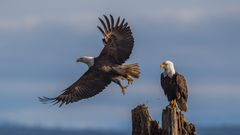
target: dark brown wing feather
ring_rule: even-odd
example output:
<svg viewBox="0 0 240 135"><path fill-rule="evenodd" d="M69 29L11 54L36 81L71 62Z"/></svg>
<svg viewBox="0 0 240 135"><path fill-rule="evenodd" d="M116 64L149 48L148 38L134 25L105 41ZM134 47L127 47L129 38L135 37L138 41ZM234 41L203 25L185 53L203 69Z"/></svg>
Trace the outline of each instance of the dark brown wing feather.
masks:
<svg viewBox="0 0 240 135"><path fill-rule="evenodd" d="M108 17L104 15L104 20L100 18L99 19L103 27L102 29L99 25L98 28L102 33L104 37L103 40L104 45L105 45L98 58L99 59L103 59L107 62L109 62L113 64L121 64L125 62L129 57L132 51L134 43L134 38L133 38L131 30L126 21L125 23L125 19L121 19L119 16L115 24L114 23L114 19L111 14L108 19Z"/></svg>
<svg viewBox="0 0 240 135"><path fill-rule="evenodd" d="M188 91L186 81L184 77L185 76L179 75L181 74L176 73L176 82L178 90L178 92L180 95L178 97L177 102L179 109L186 112L188 108L187 101L188 95Z"/></svg>
<svg viewBox="0 0 240 135"><path fill-rule="evenodd" d="M177 82L178 89L182 97L187 101L188 95L188 90L185 78L183 77L185 76L180 75L182 74L177 73L176 78L176 84Z"/></svg>
<svg viewBox="0 0 240 135"><path fill-rule="evenodd" d="M84 99L91 97L101 92L111 81L108 75L105 75L91 68L82 76L82 77L66 89L62 94L57 97L53 98L41 97L39 97L39 100L44 103L51 102L55 104L60 103L59 107L60 107L64 104L68 104L71 103Z"/></svg>

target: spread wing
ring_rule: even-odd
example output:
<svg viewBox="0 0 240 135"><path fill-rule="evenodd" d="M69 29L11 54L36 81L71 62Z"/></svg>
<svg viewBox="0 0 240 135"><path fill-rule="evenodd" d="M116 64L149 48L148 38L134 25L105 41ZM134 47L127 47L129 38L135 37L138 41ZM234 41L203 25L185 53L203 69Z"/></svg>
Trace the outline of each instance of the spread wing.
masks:
<svg viewBox="0 0 240 135"><path fill-rule="evenodd" d="M116 64L121 64L125 62L129 57L132 51L134 43L134 39L132 35L132 33L130 27L126 21L125 23L125 19L121 19L119 16L116 22L115 21L111 14L108 19L108 17L104 15L105 22L103 19L99 18L100 21L103 27L102 29L99 25L98 28L102 33L103 35L103 39L104 47L98 58L100 59L109 60L107 61Z"/></svg>
<svg viewBox="0 0 240 135"><path fill-rule="evenodd" d="M185 76L180 75L182 74L177 73L176 80L178 88L179 91L182 97L187 101L188 95L188 90L185 78L183 77Z"/></svg>
<svg viewBox="0 0 240 135"><path fill-rule="evenodd" d="M50 102L55 104L60 103L59 107L60 107L64 104L68 104L71 103L94 96L102 91L111 81L108 76L96 71L92 68L91 68L82 76L81 76L79 80L78 80L66 89L64 91L62 94L54 98L43 97L39 97L39 100L44 103L48 103L50 100Z"/></svg>

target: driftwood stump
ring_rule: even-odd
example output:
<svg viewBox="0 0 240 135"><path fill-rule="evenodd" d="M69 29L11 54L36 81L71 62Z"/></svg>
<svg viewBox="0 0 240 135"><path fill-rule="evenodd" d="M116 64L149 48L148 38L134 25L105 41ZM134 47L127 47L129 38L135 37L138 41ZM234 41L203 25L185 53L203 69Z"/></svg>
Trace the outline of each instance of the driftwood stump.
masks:
<svg viewBox="0 0 240 135"><path fill-rule="evenodd" d="M148 108L148 107L143 104L136 107L136 108L132 110L132 135L160 135L160 126L158 122L152 119L149 113Z"/></svg>
<svg viewBox="0 0 240 135"><path fill-rule="evenodd" d="M187 122L185 117L182 113L181 111L176 108L173 108L172 106L168 106L163 110L162 115L162 134L160 135L196 135L196 129L194 125L190 123L190 124Z"/></svg>
<svg viewBox="0 0 240 135"><path fill-rule="evenodd" d="M190 123L190 125L186 120L186 119L179 109L173 108L170 106L168 106L163 110L162 115L162 128L160 128L159 122L155 121L157 120L152 120L148 110L148 107L143 104L138 106L134 109L132 111L132 135L196 135L196 129L194 125Z"/></svg>

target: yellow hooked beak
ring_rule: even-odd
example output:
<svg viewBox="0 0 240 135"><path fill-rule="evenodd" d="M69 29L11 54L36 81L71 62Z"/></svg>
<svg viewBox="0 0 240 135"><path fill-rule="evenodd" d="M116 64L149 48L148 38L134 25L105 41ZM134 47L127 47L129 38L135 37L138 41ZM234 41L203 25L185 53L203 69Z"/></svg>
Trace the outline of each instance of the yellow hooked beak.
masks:
<svg viewBox="0 0 240 135"><path fill-rule="evenodd" d="M166 65L162 63L161 65L160 63L160 68L164 68Z"/></svg>

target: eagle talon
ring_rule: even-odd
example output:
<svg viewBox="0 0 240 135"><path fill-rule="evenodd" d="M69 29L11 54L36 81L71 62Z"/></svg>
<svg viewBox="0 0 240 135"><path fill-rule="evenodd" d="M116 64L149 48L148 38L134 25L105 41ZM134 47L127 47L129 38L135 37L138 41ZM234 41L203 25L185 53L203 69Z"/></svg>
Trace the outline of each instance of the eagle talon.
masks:
<svg viewBox="0 0 240 135"><path fill-rule="evenodd" d="M133 79L129 76L128 75L126 79L128 83L128 84L132 84L133 83Z"/></svg>
<svg viewBox="0 0 240 135"><path fill-rule="evenodd" d="M128 84L133 84L133 81L132 80L128 80Z"/></svg>
<svg viewBox="0 0 240 135"><path fill-rule="evenodd" d="M121 91L124 96L125 94L126 88L129 86L121 86Z"/></svg>
<svg viewBox="0 0 240 135"><path fill-rule="evenodd" d="M170 106L173 108L176 108L176 99L175 99L170 102Z"/></svg>

